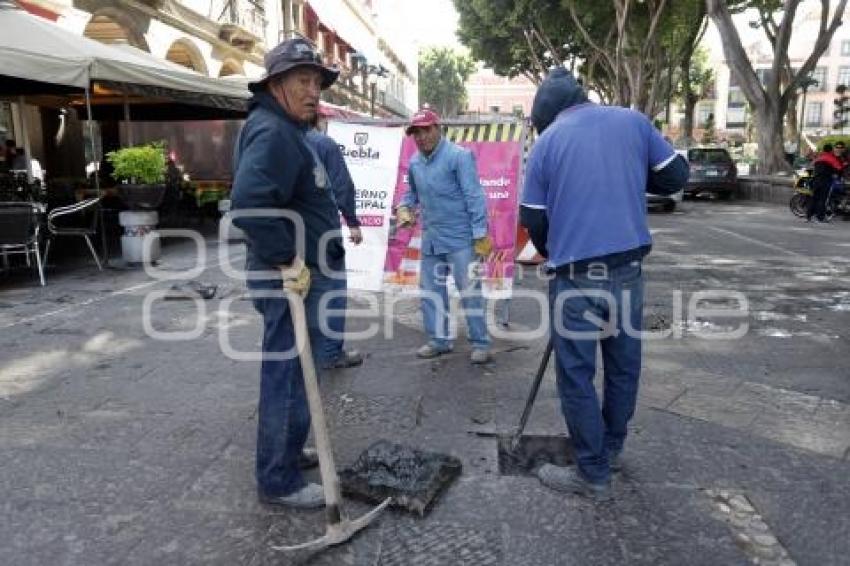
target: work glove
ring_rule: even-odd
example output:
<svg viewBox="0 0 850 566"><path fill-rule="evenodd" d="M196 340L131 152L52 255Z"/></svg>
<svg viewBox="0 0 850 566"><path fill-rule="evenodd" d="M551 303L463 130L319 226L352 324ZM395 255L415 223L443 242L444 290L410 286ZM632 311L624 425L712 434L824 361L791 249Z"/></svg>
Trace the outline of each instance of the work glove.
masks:
<svg viewBox="0 0 850 566"><path fill-rule="evenodd" d="M284 288L301 296L302 298L306 296L309 290L311 281L311 275L309 269L300 257L296 256L289 265L280 266L280 270Z"/></svg>
<svg viewBox="0 0 850 566"><path fill-rule="evenodd" d="M474 240L474 252L479 256L485 258L489 256L492 252L493 248L492 241L489 236L485 236Z"/></svg>
<svg viewBox="0 0 850 566"><path fill-rule="evenodd" d="M403 206L397 207L396 215L397 223L398 227L405 228L412 227L415 222L415 216L410 208Z"/></svg>
<svg viewBox="0 0 850 566"><path fill-rule="evenodd" d="M358 245L363 242L363 237L362 233L361 228L357 227L349 227L349 239L353 244Z"/></svg>

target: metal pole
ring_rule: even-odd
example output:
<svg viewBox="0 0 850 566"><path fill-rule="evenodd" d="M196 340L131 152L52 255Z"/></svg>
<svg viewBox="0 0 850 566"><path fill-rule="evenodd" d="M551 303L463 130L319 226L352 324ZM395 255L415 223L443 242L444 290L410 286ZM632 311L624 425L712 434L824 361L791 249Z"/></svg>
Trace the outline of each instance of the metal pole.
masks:
<svg viewBox="0 0 850 566"><path fill-rule="evenodd" d="M86 86L85 95L87 114L87 127L91 144L92 153L92 157L94 164L94 178L96 194L98 198L102 197L99 176L99 171L100 163L97 153L97 147L95 142L92 115L90 91L90 86ZM100 227L103 262L104 265L109 265L109 257L107 240L106 236L103 212L102 206L98 206L98 219Z"/></svg>
<svg viewBox="0 0 850 566"><path fill-rule="evenodd" d="M127 132L127 146L133 146L134 144L133 134L131 124L130 107L127 93L125 91L123 98L123 106L125 127Z"/></svg>
<svg viewBox="0 0 850 566"><path fill-rule="evenodd" d="M19 96L18 99L19 113L21 125L21 134L23 146L26 156L27 183L32 183L33 179L32 168L32 155L25 106L25 100L24 96Z"/></svg>
<svg viewBox="0 0 850 566"><path fill-rule="evenodd" d="M371 102L370 106L371 110L371 115L374 119L375 115L375 109L376 87L376 83L371 83L370 88L370 96Z"/></svg>

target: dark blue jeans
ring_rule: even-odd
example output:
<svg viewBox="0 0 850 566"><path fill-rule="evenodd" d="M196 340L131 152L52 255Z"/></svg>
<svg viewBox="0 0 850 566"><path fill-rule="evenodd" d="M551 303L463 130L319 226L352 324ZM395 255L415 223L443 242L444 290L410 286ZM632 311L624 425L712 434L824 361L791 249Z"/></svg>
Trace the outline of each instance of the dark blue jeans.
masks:
<svg viewBox="0 0 850 566"><path fill-rule="evenodd" d="M255 474L259 491L268 496L288 495L302 488L305 482L298 465L298 460L307 439L311 422L301 365L297 356L284 356L285 352L295 352L295 336L288 302L281 290L280 282L263 282L251 283L251 289L280 292L280 297L254 297L253 303L257 311L262 314L264 327L259 407Z"/></svg>
<svg viewBox="0 0 850 566"><path fill-rule="evenodd" d="M323 296L327 293L334 292L333 296L327 301L326 324L327 328L340 335L345 331L345 310L348 304L344 294L347 289L346 279L342 277L331 277L322 273L317 269L311 269L311 282L310 291L305 299L305 305L314 359L318 368L327 363L333 362L341 356L343 351L343 339L329 336L321 330L320 318L323 314L320 303ZM335 273L344 273L344 269Z"/></svg>
<svg viewBox="0 0 850 566"><path fill-rule="evenodd" d="M609 454L621 451L627 432L627 425L635 411L641 363L641 342L638 333L642 328L643 286L640 260L620 266L582 273L558 273L550 283L550 304L552 311L552 333L556 363L556 378L562 409L573 444L580 474L590 482L605 483L610 479ZM596 370L597 344L601 345L604 379L604 396L601 408L593 382Z"/></svg>

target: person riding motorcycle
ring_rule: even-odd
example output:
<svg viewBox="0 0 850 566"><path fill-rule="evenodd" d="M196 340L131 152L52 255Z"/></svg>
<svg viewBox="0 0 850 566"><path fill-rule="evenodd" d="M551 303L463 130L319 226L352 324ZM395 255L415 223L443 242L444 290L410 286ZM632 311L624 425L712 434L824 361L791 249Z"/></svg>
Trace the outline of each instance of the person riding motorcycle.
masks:
<svg viewBox="0 0 850 566"><path fill-rule="evenodd" d="M810 184L814 194L807 212L807 221L811 221L814 216L820 223L825 221L827 199L829 198L829 193L836 176L841 175L845 166L840 157L844 149L844 144L840 142L840 147L836 149L830 144L825 144L823 150L813 163L814 168Z"/></svg>

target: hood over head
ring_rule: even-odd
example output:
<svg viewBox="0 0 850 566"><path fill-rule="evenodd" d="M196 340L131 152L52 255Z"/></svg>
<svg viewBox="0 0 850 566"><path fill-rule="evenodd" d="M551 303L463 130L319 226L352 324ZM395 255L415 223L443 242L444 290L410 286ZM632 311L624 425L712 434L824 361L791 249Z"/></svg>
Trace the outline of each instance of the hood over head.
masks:
<svg viewBox="0 0 850 566"><path fill-rule="evenodd" d="M533 102L531 118L533 124L539 135L547 128L561 111L570 107L587 102L588 98L583 88L577 81L570 71L561 66L552 70L538 89Z"/></svg>

